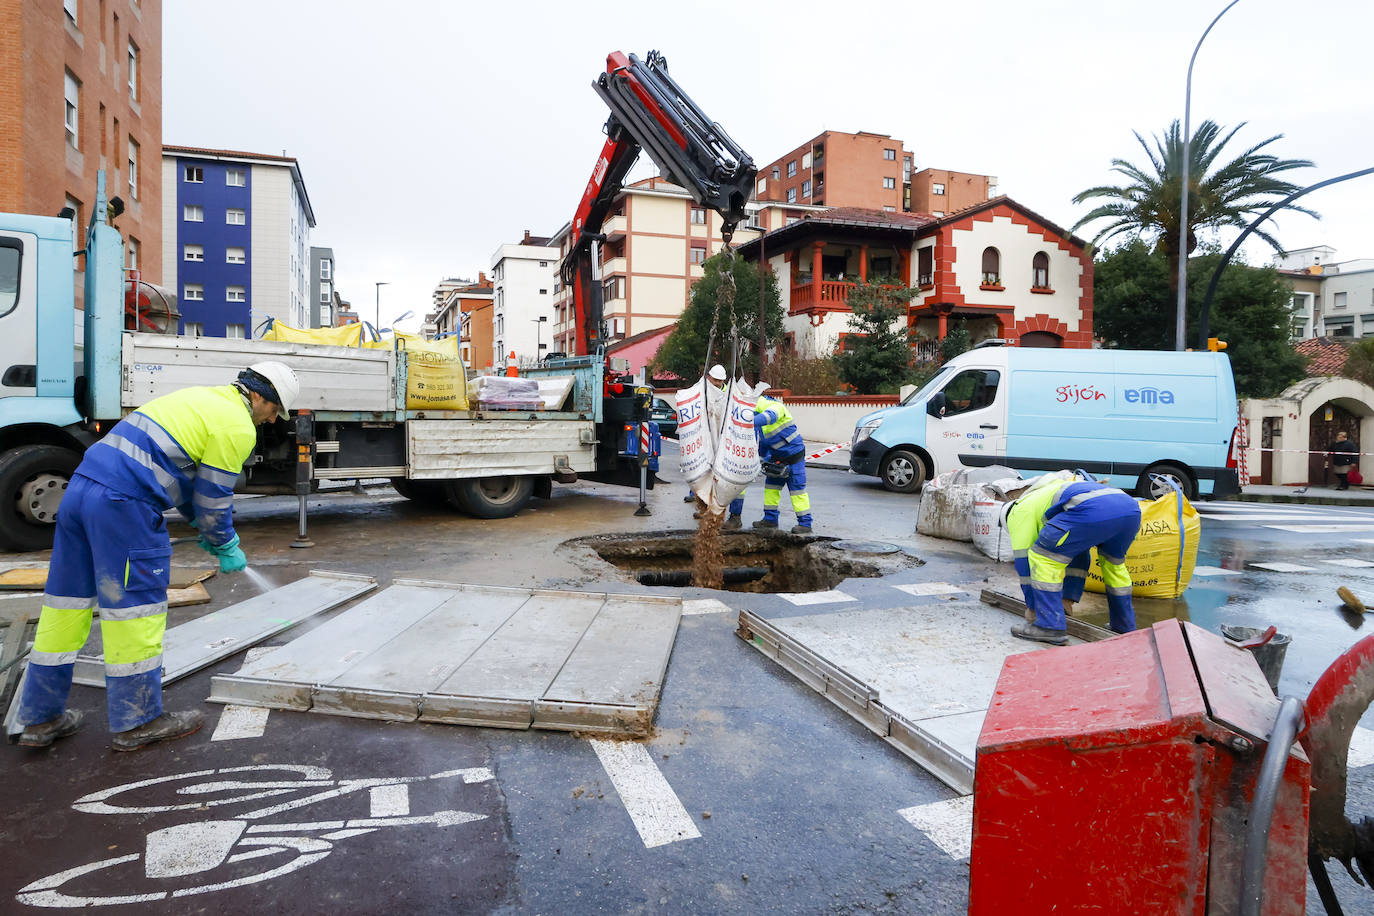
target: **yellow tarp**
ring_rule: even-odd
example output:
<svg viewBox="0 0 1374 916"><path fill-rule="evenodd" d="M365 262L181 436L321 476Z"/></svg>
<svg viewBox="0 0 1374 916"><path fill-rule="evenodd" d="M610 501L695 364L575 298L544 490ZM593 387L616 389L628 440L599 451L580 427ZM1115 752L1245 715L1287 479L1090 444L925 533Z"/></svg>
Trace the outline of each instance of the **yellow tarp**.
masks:
<svg viewBox="0 0 1374 916"><path fill-rule="evenodd" d="M1140 501L1142 513L1140 530L1126 557L1126 563L1132 579L1134 597L1149 598L1176 598L1182 595L1190 582L1196 563L1200 533L1200 519L1191 503L1177 491L1159 499ZM1102 593L1106 590L1096 563L1096 553L1094 549L1088 575L1086 590Z"/></svg>
<svg viewBox="0 0 1374 916"><path fill-rule="evenodd" d="M297 343L337 346L358 347L363 324L355 323L339 327L312 329L300 329L288 326L279 321L275 321L271 327L260 339Z"/></svg>
<svg viewBox="0 0 1374 916"><path fill-rule="evenodd" d="M465 368L460 356L458 336L452 336L433 341L427 340L423 336L396 332L393 338L365 343L365 347L404 350L407 358L407 394L406 407L410 410L466 410L469 406Z"/></svg>

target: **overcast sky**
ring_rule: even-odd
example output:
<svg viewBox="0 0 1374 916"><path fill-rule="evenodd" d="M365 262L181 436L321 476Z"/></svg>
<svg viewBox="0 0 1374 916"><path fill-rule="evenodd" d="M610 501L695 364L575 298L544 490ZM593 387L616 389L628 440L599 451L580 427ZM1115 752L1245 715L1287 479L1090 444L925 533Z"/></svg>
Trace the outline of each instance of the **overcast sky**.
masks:
<svg viewBox="0 0 1374 916"><path fill-rule="evenodd" d="M311 244L334 248L339 292L371 321L377 280L384 326L407 309L423 315L438 280L489 270L494 250L524 234L549 235L572 216L600 149L607 110L590 86L611 50L664 52L675 80L762 165L825 130L885 132L903 141L918 165L998 176L1001 192L1067 228L1085 211L1070 200L1079 190L1113 180L1111 158L1147 161L1131 132L1157 133L1182 115L1188 56L1224 0L1084 1L968 0L958 4L915 2L535 2L474 4L428 0L240 0L233 4L164 0L164 142L298 157L318 223ZM1227 149L1233 152L1280 132L1272 151L1316 164L1289 177L1301 186L1374 165L1373 5L1363 0L1241 0L1207 36L1193 73L1192 120L1247 125ZM1324 218L1287 215L1275 232L1286 249L1332 244L1339 258L1374 257L1374 175L1313 193L1304 201ZM646 156L630 178L652 174Z"/></svg>

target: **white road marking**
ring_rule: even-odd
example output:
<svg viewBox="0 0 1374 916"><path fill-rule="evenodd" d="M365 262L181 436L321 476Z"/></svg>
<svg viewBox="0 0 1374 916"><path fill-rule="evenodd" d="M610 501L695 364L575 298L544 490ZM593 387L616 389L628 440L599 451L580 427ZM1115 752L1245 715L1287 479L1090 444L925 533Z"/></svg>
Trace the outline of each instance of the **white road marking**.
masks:
<svg viewBox="0 0 1374 916"><path fill-rule="evenodd" d="M1201 518L1224 521L1299 521L1311 523L1322 522L1353 522L1362 516L1352 515L1317 515L1265 512L1261 513L1227 514L1218 515L1207 512L1198 512Z"/></svg>
<svg viewBox="0 0 1374 916"><path fill-rule="evenodd" d="M1322 562L1330 565L1334 565L1351 568L1363 568L1374 567L1374 562L1352 558L1338 558L1340 559L1326 560Z"/></svg>
<svg viewBox="0 0 1374 916"><path fill-rule="evenodd" d="M1249 563L1250 566L1275 572L1299 572L1314 571L1313 567L1283 562L1272 562L1268 563Z"/></svg>
<svg viewBox="0 0 1374 916"><path fill-rule="evenodd" d="M685 616L731 612L731 608L719 600L713 599L702 599L700 600L683 600L682 614Z"/></svg>
<svg viewBox="0 0 1374 916"><path fill-rule="evenodd" d="M601 762L646 847L651 848L701 836L693 821L644 746L640 743L590 739L590 743Z"/></svg>
<svg viewBox="0 0 1374 916"><path fill-rule="evenodd" d="M973 796L969 795L934 803L901 809L897 813L924 834L950 857L957 860L969 858L971 854L973 806Z"/></svg>
<svg viewBox="0 0 1374 916"><path fill-rule="evenodd" d="M848 602L858 600L841 591L833 590L804 593L779 593L778 596L797 606L831 603Z"/></svg>
<svg viewBox="0 0 1374 916"><path fill-rule="evenodd" d="M370 798L370 813L373 818L408 816L410 811L409 787L405 784L389 784L391 785L375 786L369 790Z"/></svg>
<svg viewBox="0 0 1374 916"><path fill-rule="evenodd" d="M1241 571L1210 566L1195 566L1193 573L1196 576L1233 576L1242 575Z"/></svg>
<svg viewBox="0 0 1374 916"><path fill-rule="evenodd" d="M931 582L906 585L898 585L893 587L917 597L936 596L963 593L967 590L942 582Z"/></svg>
<svg viewBox="0 0 1374 916"><path fill-rule="evenodd" d="M1328 533L1374 531L1374 525L1317 525L1306 524L1302 525L1266 525L1262 527L1298 533Z"/></svg>
<svg viewBox="0 0 1374 916"><path fill-rule="evenodd" d="M232 740L261 737L264 733L270 712L269 708L230 704L225 706L214 732L211 737L211 741ZM278 647L254 647L247 650L241 670L259 658L275 650Z"/></svg>
<svg viewBox="0 0 1374 916"><path fill-rule="evenodd" d="M1374 732L1363 727L1357 726L1352 735L1347 762L1347 768L1352 769L1365 766L1374 765Z"/></svg>

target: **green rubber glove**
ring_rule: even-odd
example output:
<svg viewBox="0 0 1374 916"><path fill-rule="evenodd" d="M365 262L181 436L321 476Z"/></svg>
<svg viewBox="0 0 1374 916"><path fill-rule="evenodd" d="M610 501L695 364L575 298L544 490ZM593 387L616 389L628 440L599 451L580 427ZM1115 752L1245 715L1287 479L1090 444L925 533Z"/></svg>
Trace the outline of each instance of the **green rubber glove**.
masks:
<svg viewBox="0 0 1374 916"><path fill-rule="evenodd" d="M212 545L202 537L199 542L202 547L219 559L221 572L226 574L243 570L247 564L246 555L240 547L240 537L236 534L232 539L221 545Z"/></svg>

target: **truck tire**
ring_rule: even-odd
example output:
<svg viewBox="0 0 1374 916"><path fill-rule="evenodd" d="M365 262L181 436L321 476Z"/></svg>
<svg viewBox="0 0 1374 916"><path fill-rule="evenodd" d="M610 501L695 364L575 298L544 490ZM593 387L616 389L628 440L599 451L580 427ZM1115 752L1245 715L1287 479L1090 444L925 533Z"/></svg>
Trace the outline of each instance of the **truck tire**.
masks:
<svg viewBox="0 0 1374 916"><path fill-rule="evenodd" d="M408 500L431 504L438 504L444 502L446 497L443 481L415 480L396 477L390 479L390 483L399 494Z"/></svg>
<svg viewBox="0 0 1374 916"><path fill-rule="evenodd" d="M529 476L497 476L493 477L459 479L445 482L445 490L451 504L460 511L477 518L486 519L496 519L514 516L532 500L533 482Z"/></svg>
<svg viewBox="0 0 1374 916"><path fill-rule="evenodd" d="M880 476L884 487L892 492L911 493L916 492L925 481L926 470L923 460L913 452L905 450L895 450L885 455L880 468Z"/></svg>
<svg viewBox="0 0 1374 916"><path fill-rule="evenodd" d="M1191 501L1197 499L1197 484L1188 470L1178 464L1163 462L1150 467L1140 476L1136 490L1136 496L1148 499L1158 499L1173 490L1165 481L1155 481L1155 476L1171 480L1178 485L1185 497Z"/></svg>
<svg viewBox="0 0 1374 916"><path fill-rule="evenodd" d="M49 445L28 445L12 449L0 456L0 546L13 551L31 551L51 548L54 540L56 511L73 473L79 464L82 456L70 449Z"/></svg>

